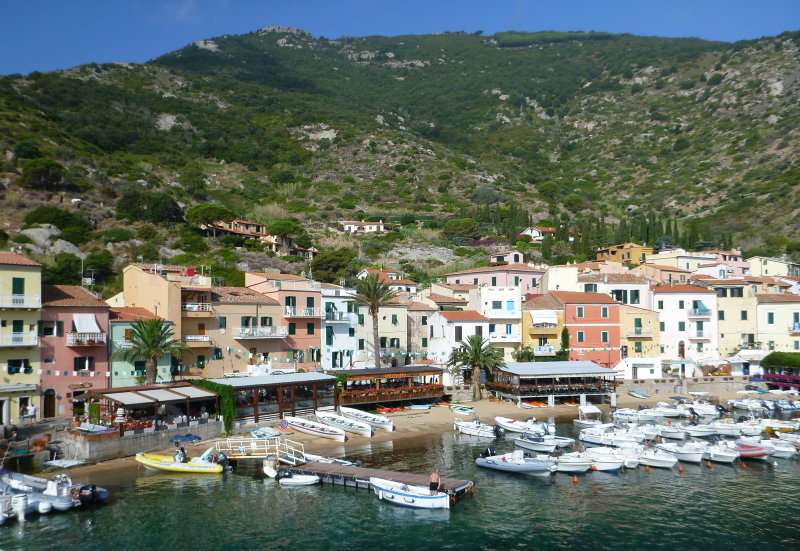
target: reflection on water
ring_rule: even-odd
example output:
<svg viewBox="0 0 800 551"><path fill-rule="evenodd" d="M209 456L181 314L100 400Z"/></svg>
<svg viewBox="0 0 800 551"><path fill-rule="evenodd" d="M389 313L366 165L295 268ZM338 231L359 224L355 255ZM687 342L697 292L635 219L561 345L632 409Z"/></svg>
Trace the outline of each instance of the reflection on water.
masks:
<svg viewBox="0 0 800 551"><path fill-rule="evenodd" d="M109 505L34 519L25 525L14 523L0 527L0 548L4 551L72 548L84 550L134 549L269 550L366 549L613 549L617 551L648 549L758 550L798 548L800 531L794 517L800 506L797 462L748 462L747 467L720 465L683 465L684 471L657 469L624 471L618 474L592 472L578 476L577 486L570 475L559 474L548 478L522 476L475 468L474 459L489 444L502 453L514 449L513 434L494 441L449 433L438 436L407 438L385 443L367 443L346 453L349 460L362 459L367 466L424 474L438 467L443 476L475 480L475 497L460 500L451 511L415 511L380 502L371 491L327 485L285 488L262 475L260 462L240 462L233 475L215 476L152 473L137 469L99 474L91 480L113 492ZM558 424L559 434L578 436L571 422Z"/></svg>

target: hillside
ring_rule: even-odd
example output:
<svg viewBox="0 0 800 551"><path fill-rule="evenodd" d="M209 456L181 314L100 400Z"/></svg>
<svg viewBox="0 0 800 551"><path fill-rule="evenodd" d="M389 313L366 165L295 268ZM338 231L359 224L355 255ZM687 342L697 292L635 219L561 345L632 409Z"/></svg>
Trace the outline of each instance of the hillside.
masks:
<svg viewBox="0 0 800 551"><path fill-rule="evenodd" d="M422 279L470 262L491 243L507 241L530 223L556 226L566 223L588 237L570 249L544 250L545 257L581 259L598 245L629 238L693 246L738 246L763 254L797 254L800 202L795 189L799 174L800 32L736 43L592 33L499 33L491 37L450 32L440 35L325 39L294 29L270 27L246 35L213 37L144 64L92 64L58 72L0 77L0 182L7 186L0 204L8 237L57 269L56 253L102 255L115 266L139 257L208 264L237 281L237 268L276 267L285 271L305 269L231 241L225 243L181 224L183 208L211 201L230 207L237 216L264 222L293 217L302 223L309 241L325 250L348 247L359 253L345 274L374 261L398 265ZM63 235L39 243L14 234L25 225L24 216L43 205L65 208L89 220L80 232L62 222ZM398 222L405 215L403 231L382 238L356 239L333 232L338 220L370 217ZM447 216L476 219L480 242L441 231ZM112 268L103 282L109 292L115 288ZM45 221L34 216L28 227Z"/></svg>

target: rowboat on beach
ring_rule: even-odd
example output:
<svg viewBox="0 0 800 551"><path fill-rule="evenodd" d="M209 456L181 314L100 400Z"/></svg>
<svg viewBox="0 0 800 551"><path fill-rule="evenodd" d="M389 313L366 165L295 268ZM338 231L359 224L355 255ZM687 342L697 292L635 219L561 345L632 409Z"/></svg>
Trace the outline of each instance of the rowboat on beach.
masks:
<svg viewBox="0 0 800 551"><path fill-rule="evenodd" d="M629 391L628 389L628 394L636 398L643 399L647 399L651 396L645 393L631 389Z"/></svg>
<svg viewBox="0 0 800 551"><path fill-rule="evenodd" d="M321 411L317 410L315 413L317 420L324 424L350 432L371 438L375 429L370 425L364 422L353 419L350 419L340 416L328 411Z"/></svg>
<svg viewBox="0 0 800 551"><path fill-rule="evenodd" d="M284 419L293 430L316 436L332 439L341 442L346 440L345 432L340 428L328 426L324 424L296 417L287 416Z"/></svg>
<svg viewBox="0 0 800 551"><path fill-rule="evenodd" d="M377 428L382 428L390 432L394 430L393 421L384 415L378 415L356 409L355 408L341 407L340 409L342 416L362 422Z"/></svg>

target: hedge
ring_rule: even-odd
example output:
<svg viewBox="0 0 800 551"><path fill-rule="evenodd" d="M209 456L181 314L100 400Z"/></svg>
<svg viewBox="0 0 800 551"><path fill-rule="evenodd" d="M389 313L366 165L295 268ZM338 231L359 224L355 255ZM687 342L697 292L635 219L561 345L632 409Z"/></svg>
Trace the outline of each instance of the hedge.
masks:
<svg viewBox="0 0 800 551"><path fill-rule="evenodd" d="M219 414L223 415L224 426L226 434L231 434L234 420L237 413L233 386L221 384L208 380L195 380L191 382L194 385L219 394L220 406L220 410Z"/></svg>
<svg viewBox="0 0 800 551"><path fill-rule="evenodd" d="M779 352L775 351L764 357L761 363L761 367L781 367L800 368L800 353L784 352Z"/></svg>

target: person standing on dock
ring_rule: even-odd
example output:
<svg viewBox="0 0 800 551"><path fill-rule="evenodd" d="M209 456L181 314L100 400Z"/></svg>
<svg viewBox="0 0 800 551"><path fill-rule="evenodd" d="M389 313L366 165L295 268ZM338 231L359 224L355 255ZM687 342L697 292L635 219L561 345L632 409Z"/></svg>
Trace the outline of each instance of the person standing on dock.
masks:
<svg viewBox="0 0 800 551"><path fill-rule="evenodd" d="M441 480L438 468L430 475L430 495L433 496L437 495L441 484Z"/></svg>

